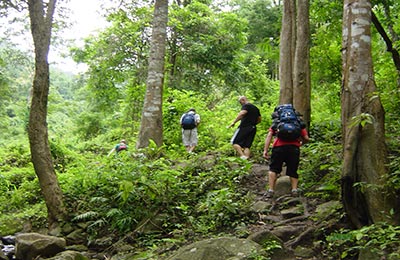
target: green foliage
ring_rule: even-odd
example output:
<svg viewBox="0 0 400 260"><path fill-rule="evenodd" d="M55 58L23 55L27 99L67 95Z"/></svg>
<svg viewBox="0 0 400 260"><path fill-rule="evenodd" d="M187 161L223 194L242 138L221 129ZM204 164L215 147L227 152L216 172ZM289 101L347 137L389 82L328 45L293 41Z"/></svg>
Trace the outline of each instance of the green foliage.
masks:
<svg viewBox="0 0 400 260"><path fill-rule="evenodd" d="M199 92L213 90L224 91L228 89L234 89L234 86L239 82L241 69L240 52L244 47L246 42L245 34L247 22L236 15L228 12L214 12L205 4L198 1L193 1L183 7L179 7L174 5L170 13L169 25L173 33L171 39L171 49L167 51L170 60L173 59L172 67L173 73L170 78L170 86L176 88L193 90Z"/></svg>
<svg viewBox="0 0 400 260"><path fill-rule="evenodd" d="M220 229L224 226L233 227L242 221L248 210L250 199L238 193L236 186L241 177L249 171L249 165L236 158L226 160L218 158L219 162L214 162L215 157L211 157L209 161L198 160L197 156L182 161L177 164L166 155L160 158L152 156L159 153L155 145L142 153L134 154L126 153L113 159L109 158L100 162L90 171L79 173L73 177L68 176L73 172L60 175L60 181L65 189L65 196L72 199L67 201L74 210L79 208L75 220L92 220L91 231L95 234L99 234L106 227L122 232L127 232L135 229L139 231L147 226L143 224L148 219L159 217L161 212L170 216L161 223L163 232L167 232L184 219L198 232L203 232ZM233 165L243 163L242 167Z"/></svg>
<svg viewBox="0 0 400 260"><path fill-rule="evenodd" d="M369 226L366 226L356 230L341 230L330 235L327 238L329 245L330 252L332 257L336 257L338 259L346 259L357 254L360 251L372 252L376 257L388 259L398 259L400 256L398 249L400 244L400 227L389 225L385 223L377 223Z"/></svg>
<svg viewBox="0 0 400 260"><path fill-rule="evenodd" d="M302 158L299 171L301 187L307 191L306 195L320 197L330 200L338 200L340 196L341 164L342 158L340 145L332 143L323 143L317 142L315 143L310 143L302 147Z"/></svg>
<svg viewBox="0 0 400 260"><path fill-rule="evenodd" d="M340 89L339 87L341 82L342 69L341 60L341 44L342 16L343 2L336 0L332 1L328 0L318 0L310 3L311 39L312 45L310 51L311 78L313 90L322 90L331 92L330 97L338 96Z"/></svg>
<svg viewBox="0 0 400 260"><path fill-rule="evenodd" d="M91 91L87 93L94 100L90 103L94 110L110 112L114 111L127 92L131 92L140 88L146 79L147 58L149 46L149 39L148 30L150 26L151 13L151 9L146 7L135 7L128 11L120 10L112 14L107 18L112 25L104 31L97 37L86 38L84 49L74 48L72 50L73 54L76 61L86 63L89 67L88 89ZM131 91L124 91L127 87Z"/></svg>
<svg viewBox="0 0 400 260"><path fill-rule="evenodd" d="M46 224L46 209L44 205L38 182L31 163L30 158L29 150L26 144L22 144L21 140L12 140L8 145L0 147L0 189L1 193L0 200L0 235L13 234L21 230L22 226L27 223L32 223L33 227L37 228Z"/></svg>
<svg viewBox="0 0 400 260"><path fill-rule="evenodd" d="M367 113L360 113L362 114L352 117L351 119L349 127L356 127L358 126L365 127L366 124L372 124L374 120L373 116Z"/></svg>
<svg viewBox="0 0 400 260"><path fill-rule="evenodd" d="M32 229L39 229L46 226L47 218L47 210L44 202L33 204L26 208L22 211L10 211L2 212L0 219L0 235L3 236L14 234L21 231L21 228L25 225L32 225Z"/></svg>
<svg viewBox="0 0 400 260"><path fill-rule="evenodd" d="M397 192L400 191L400 161L399 152L397 149L398 147L394 148L396 149L391 150L391 153L389 157L389 166L388 180L387 185L393 190Z"/></svg>

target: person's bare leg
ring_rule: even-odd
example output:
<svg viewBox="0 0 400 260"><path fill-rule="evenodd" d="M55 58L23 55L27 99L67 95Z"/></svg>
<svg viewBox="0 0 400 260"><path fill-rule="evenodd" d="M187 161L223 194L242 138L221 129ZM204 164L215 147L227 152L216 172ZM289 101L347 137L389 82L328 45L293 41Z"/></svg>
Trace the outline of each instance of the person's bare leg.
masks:
<svg viewBox="0 0 400 260"><path fill-rule="evenodd" d="M244 156L247 156L245 157L250 158L250 156L251 152L249 148L244 148Z"/></svg>
<svg viewBox="0 0 400 260"><path fill-rule="evenodd" d="M268 180L269 186L269 190L271 191L275 191L275 189L277 178L277 174L275 172L269 171L268 179L269 181Z"/></svg>
<svg viewBox="0 0 400 260"><path fill-rule="evenodd" d="M234 144L232 145L234 149L239 155L239 157L244 156L245 156L244 154L241 146L237 144Z"/></svg>
<svg viewBox="0 0 400 260"><path fill-rule="evenodd" d="M297 190L298 186L298 178L296 178L290 177L291 186L292 190Z"/></svg>

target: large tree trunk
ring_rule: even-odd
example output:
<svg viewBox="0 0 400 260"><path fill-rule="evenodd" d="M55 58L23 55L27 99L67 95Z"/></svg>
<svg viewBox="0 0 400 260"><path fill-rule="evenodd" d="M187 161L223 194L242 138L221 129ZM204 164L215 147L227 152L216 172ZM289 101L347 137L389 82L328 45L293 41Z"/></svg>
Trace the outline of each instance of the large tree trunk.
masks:
<svg viewBox="0 0 400 260"><path fill-rule="evenodd" d="M149 141L152 140L159 146L161 146L163 142L162 115L162 99L164 75L164 63L166 39L166 28L168 20L168 0L156 0L154 12L152 37L149 60L148 75L146 85L146 94L145 98L138 141L137 142L137 148L147 147L149 145Z"/></svg>
<svg viewBox="0 0 400 260"><path fill-rule="evenodd" d="M294 60L295 38L294 30L295 22L295 0L283 0L283 8L282 25L280 39L280 54L279 69L280 91L279 104L289 103L293 103L293 64Z"/></svg>
<svg viewBox="0 0 400 260"><path fill-rule="evenodd" d="M35 0L28 0L31 25L31 30L35 48L35 74L33 84L33 93L31 103L28 132L29 136L31 155L35 171L38 177L42 193L44 197L48 212L48 217L49 231L53 230L58 226L59 221L63 219L64 215L63 195L58 183L57 176L54 169L48 141L47 116L47 110L49 87L49 72L48 55L49 51L53 16L55 8L56 0L50 0L47 5L47 10L43 1Z"/></svg>
<svg viewBox="0 0 400 260"><path fill-rule="evenodd" d="M387 171L385 166L387 162L387 149L385 145L384 126L384 111L379 98L375 93L376 89L374 79L371 52L371 3L367 0L344 0L342 53L343 65L342 96L342 121L344 156L342 174L342 198L345 209L352 223L357 227L381 221L392 223L397 222L390 217L389 212L395 204L390 192L384 188ZM369 118L373 120L369 123L364 124L360 122L366 122Z"/></svg>
<svg viewBox="0 0 400 260"><path fill-rule="evenodd" d="M311 108L310 100L311 92L310 65L310 39L309 16L309 0L298 0L297 17L297 36L294 66L293 81L293 103L295 108L303 115L303 119L308 128L310 124Z"/></svg>

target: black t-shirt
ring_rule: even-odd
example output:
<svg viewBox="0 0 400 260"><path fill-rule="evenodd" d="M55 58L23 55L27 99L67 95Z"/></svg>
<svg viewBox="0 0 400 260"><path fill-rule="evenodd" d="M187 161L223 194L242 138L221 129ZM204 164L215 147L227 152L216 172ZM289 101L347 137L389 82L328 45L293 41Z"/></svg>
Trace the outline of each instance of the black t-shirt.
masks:
<svg viewBox="0 0 400 260"><path fill-rule="evenodd" d="M247 110L247 114L242 118L239 127L253 126L257 124L257 120L261 115L259 109L254 105L250 103L249 103L242 105L242 110Z"/></svg>

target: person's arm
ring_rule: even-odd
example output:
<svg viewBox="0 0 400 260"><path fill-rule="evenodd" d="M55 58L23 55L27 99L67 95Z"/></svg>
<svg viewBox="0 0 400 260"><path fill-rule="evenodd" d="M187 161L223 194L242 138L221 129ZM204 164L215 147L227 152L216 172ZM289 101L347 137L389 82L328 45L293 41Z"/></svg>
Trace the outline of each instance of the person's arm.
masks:
<svg viewBox="0 0 400 260"><path fill-rule="evenodd" d="M270 129L266 137L265 142L264 148L263 157L267 159L269 158L268 152L273 136L273 131L271 130Z"/></svg>
<svg viewBox="0 0 400 260"><path fill-rule="evenodd" d="M262 118L260 117L262 116L258 116L256 123L257 124L259 124L260 123Z"/></svg>
<svg viewBox="0 0 400 260"><path fill-rule="evenodd" d="M179 122L180 122L181 127L182 127L182 123L183 117L184 117L186 113L182 115Z"/></svg>
<svg viewBox="0 0 400 260"><path fill-rule="evenodd" d="M302 133L301 139L301 143L304 144L309 142L310 140L309 136L306 130L305 129L301 130L305 132Z"/></svg>
<svg viewBox="0 0 400 260"><path fill-rule="evenodd" d="M115 146L109 153L107 156L108 157L113 153L115 152Z"/></svg>
<svg viewBox="0 0 400 260"><path fill-rule="evenodd" d="M248 111L246 110L241 110L238 114L234 121L229 125L229 128L232 127L246 115Z"/></svg>

